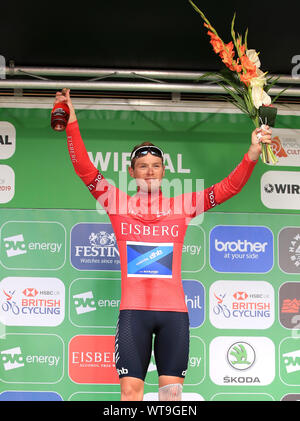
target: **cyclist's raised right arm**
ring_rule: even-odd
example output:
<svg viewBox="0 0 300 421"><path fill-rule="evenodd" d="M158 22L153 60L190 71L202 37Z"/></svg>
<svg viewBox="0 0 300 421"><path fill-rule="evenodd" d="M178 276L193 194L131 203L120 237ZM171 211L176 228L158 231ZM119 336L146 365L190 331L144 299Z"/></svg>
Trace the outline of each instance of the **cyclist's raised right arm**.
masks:
<svg viewBox="0 0 300 421"><path fill-rule="evenodd" d="M66 88L65 93L57 92L55 102L66 102L70 109L70 115L67 127L66 128L68 150L75 172L81 179L88 188L91 193L107 212L111 213L115 207L116 188L108 182L90 160L82 138L80 132L78 123L74 108L70 96L70 90Z"/></svg>
<svg viewBox="0 0 300 421"><path fill-rule="evenodd" d="M77 119L73 105L70 96L70 89L66 89L62 92L57 92L56 95L55 103L60 102L66 103L69 107L70 111L70 115L67 127L66 128L67 140L67 144L69 153L74 169L76 173L82 180L88 186L95 178L99 172L90 159L87 152L83 141L81 136Z"/></svg>

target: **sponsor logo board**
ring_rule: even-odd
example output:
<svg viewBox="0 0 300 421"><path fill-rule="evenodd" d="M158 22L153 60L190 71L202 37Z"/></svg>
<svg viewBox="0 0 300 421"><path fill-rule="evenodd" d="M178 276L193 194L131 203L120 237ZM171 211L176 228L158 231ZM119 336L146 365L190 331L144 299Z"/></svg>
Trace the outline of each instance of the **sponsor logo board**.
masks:
<svg viewBox="0 0 300 421"><path fill-rule="evenodd" d="M95 270L120 271L120 258L115 235L111 224L105 223L79 223L74 226L71 231L71 254L70 259L73 267L79 270Z"/></svg>
<svg viewBox="0 0 300 421"><path fill-rule="evenodd" d="M65 288L63 283L60 279L56 278L24 277L6 277L0 283L0 319L4 321L4 324L8 326L57 326L61 324L64 319L65 309Z"/></svg>
<svg viewBox="0 0 300 421"><path fill-rule="evenodd" d="M65 245L66 241L66 232L64 226L57 222L35 221L10 221L3 224L0 231L0 240L1 244L0 255L0 259L3 266L8 269L29 270L34 270L45 269L52 270L59 269L64 265L66 257Z"/></svg>
<svg viewBox="0 0 300 421"><path fill-rule="evenodd" d="M225 386L263 386L272 383L275 377L275 347L273 342L267 337L216 337L210 344L209 352L210 360L209 366L210 378L215 384Z"/></svg>
<svg viewBox="0 0 300 421"><path fill-rule="evenodd" d="M300 210L300 190L299 173L295 171L268 171L261 176L261 201L267 208L274 209L291 209Z"/></svg>
<svg viewBox="0 0 300 421"><path fill-rule="evenodd" d="M220 329L266 329L272 326L275 316L274 290L271 284L261 281L233 281L228 280L224 281L216 281L211 285L209 295L209 315L212 325Z"/></svg>
<svg viewBox="0 0 300 421"><path fill-rule="evenodd" d="M210 233L210 264L213 270L218 272L255 273L265 273L271 270L273 266L273 234L269 228L261 226L220 226L213 227Z"/></svg>

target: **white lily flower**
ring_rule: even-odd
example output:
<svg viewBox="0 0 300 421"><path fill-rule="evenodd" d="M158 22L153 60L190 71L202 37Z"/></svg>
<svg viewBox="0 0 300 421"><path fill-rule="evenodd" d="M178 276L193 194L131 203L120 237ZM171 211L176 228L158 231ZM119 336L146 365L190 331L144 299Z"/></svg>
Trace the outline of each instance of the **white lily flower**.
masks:
<svg viewBox="0 0 300 421"><path fill-rule="evenodd" d="M271 104L271 99L269 95L264 91L262 86L259 86L257 85L252 87L252 93L251 91L253 103L256 109L257 107L257 110L260 106L265 105L267 106Z"/></svg>
<svg viewBox="0 0 300 421"><path fill-rule="evenodd" d="M259 59L258 54L255 49L249 49L251 50L247 50L246 53L247 57L254 63L258 70L259 67L260 69L261 63Z"/></svg>
<svg viewBox="0 0 300 421"><path fill-rule="evenodd" d="M259 69L257 69L257 74L258 76L252 79L250 82L251 87L257 86L262 88L266 83L265 73L264 73Z"/></svg>
<svg viewBox="0 0 300 421"><path fill-rule="evenodd" d="M265 105L270 105L271 103L271 99L269 95L265 92L263 88L266 83L265 73L264 73L259 69L257 69L257 72L258 76L250 81L251 90L252 98L254 106L258 109L260 106Z"/></svg>

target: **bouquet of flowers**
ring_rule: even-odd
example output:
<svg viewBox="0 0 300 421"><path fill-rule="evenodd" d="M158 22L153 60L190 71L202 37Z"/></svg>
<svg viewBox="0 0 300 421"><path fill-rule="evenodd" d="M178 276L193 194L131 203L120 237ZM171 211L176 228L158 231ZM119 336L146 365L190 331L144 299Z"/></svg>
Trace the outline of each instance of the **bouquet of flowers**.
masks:
<svg viewBox="0 0 300 421"><path fill-rule="evenodd" d="M244 113L248 114L256 127L260 127L263 123L274 127L277 109L271 105L284 91L280 92L272 101L268 93L269 89L278 81L279 77L275 78L271 77L267 79L267 72L264 73L260 68L261 65L258 53L253 49L247 49L247 41L248 29L245 33L244 39L240 34L236 35L234 30L235 18L234 14L231 25L231 31L232 41L226 44L220 37L201 10L190 0L189 1L194 9L198 12L204 21L204 26L208 29L208 33L213 50L219 55L226 67L222 71L206 74L202 77L209 75L215 75L218 84L222 86L227 94L226 99L241 110ZM262 144L262 162L276 164L278 161L272 149L271 145Z"/></svg>

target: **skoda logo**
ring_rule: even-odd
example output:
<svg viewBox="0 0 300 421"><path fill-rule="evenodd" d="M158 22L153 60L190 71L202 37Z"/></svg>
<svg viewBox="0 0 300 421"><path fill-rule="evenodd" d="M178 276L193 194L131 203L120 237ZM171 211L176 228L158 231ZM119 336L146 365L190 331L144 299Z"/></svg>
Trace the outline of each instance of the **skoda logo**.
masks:
<svg viewBox="0 0 300 421"><path fill-rule="evenodd" d="M246 370L253 366L255 359L255 352L253 348L249 343L245 342L237 342L230 346L227 352L227 360L230 366L238 370Z"/></svg>

